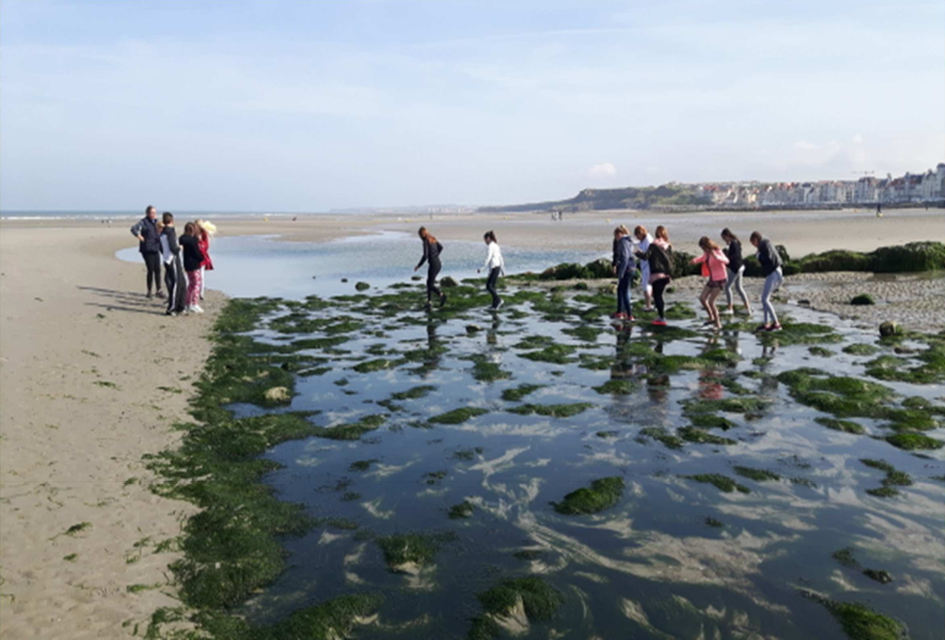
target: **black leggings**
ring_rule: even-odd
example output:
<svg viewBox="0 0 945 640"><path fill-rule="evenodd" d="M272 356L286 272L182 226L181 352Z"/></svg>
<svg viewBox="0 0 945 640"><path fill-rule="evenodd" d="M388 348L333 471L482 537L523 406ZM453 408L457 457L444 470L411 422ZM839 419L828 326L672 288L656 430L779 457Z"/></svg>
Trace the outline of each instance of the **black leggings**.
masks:
<svg viewBox="0 0 945 640"><path fill-rule="evenodd" d="M429 259L427 285L426 289L427 295L427 301L430 302L434 292L439 298L442 294L441 291L436 285L436 278L440 271L442 266L439 259Z"/></svg>
<svg viewBox="0 0 945 640"><path fill-rule="evenodd" d="M662 278L652 283L652 290L654 303L658 312L660 319L665 319L665 314L664 291L670 282L670 278Z"/></svg>
<svg viewBox="0 0 945 640"><path fill-rule="evenodd" d="M486 288L492 297L492 306L493 308L497 307L501 300L496 290L496 284L501 271L500 267L491 268L486 284Z"/></svg>
<svg viewBox="0 0 945 640"><path fill-rule="evenodd" d="M147 290L149 294L152 292L152 285L159 293L161 290L161 254L156 252L142 253L147 270Z"/></svg>
<svg viewBox="0 0 945 640"><path fill-rule="evenodd" d="M171 263L165 264L164 282L166 287L168 298L167 312L181 312L184 310L185 292L187 287L187 283L183 276L180 262L180 258L175 256Z"/></svg>

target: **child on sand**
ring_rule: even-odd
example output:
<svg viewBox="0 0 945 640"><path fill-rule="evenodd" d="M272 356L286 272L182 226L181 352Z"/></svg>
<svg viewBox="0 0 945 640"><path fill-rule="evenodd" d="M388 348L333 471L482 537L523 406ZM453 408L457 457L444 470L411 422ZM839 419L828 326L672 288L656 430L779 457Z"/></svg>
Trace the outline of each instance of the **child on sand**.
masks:
<svg viewBox="0 0 945 640"><path fill-rule="evenodd" d="M427 231L425 227L420 227L418 233L423 245L423 254L420 261L414 270L417 271L426 262L428 265L428 273L426 287L426 291L427 301L425 307L428 311L431 307L431 299L434 292L439 298L441 307L445 304L447 297L436 285L436 278L442 267L440 257L443 247L432 234Z"/></svg>
<svg viewBox="0 0 945 640"><path fill-rule="evenodd" d="M183 249L183 265L187 275L188 283L185 313L203 313L203 309L199 305L200 286L202 281L201 272L201 265L205 258L199 247L198 230L195 223L191 222L186 224L183 234L178 241Z"/></svg>
<svg viewBox="0 0 945 640"><path fill-rule="evenodd" d="M178 242L174 225L174 215L169 212L164 212L161 223L161 233L160 238L162 257L162 261L164 265L164 280L168 296L168 303L166 315L175 316L184 311L186 304L186 286L180 254L181 248Z"/></svg>
<svg viewBox="0 0 945 640"><path fill-rule="evenodd" d="M652 286L650 280L650 264L645 260L640 263L641 279L641 285L645 300L644 311L652 311ZM638 251L645 253L653 240L653 237L649 234L644 226L640 225L634 229L634 236L639 244Z"/></svg>
<svg viewBox="0 0 945 640"><path fill-rule="evenodd" d="M618 279L617 294L617 310L613 318L631 321L635 320L632 313L630 286L635 265L629 233L627 226L621 225L614 230L614 269Z"/></svg>
<svg viewBox="0 0 945 640"><path fill-rule="evenodd" d="M490 230L484 234L484 241L488 248L487 256L483 268L487 270L488 274L486 285L486 289L492 295L492 304L491 309L495 311L499 309L503 303L502 299L498 295L496 289L496 284L499 276L504 274L504 263L499 245L494 231ZM477 273L481 272L481 269L477 269Z"/></svg>
<svg viewBox="0 0 945 640"><path fill-rule="evenodd" d="M209 252L210 239L216 232L216 228L214 224L208 221L199 219L196 220L198 243L202 252L205 257L201 265L201 284L199 294L199 300L204 300L205 282L205 273L214 269L212 261Z"/></svg>
<svg viewBox="0 0 945 640"><path fill-rule="evenodd" d="M726 315L734 315L732 288L734 287L743 302L747 315L752 315L751 307L746 293L743 286L743 276L745 268L742 253L742 246L738 237L730 229L726 228L721 231L721 238L726 242L727 246L723 251L729 260L727 268L727 280L724 290L727 302Z"/></svg>
<svg viewBox="0 0 945 640"><path fill-rule="evenodd" d="M691 260L691 264L702 264L702 275L709 277L700 295L699 300L708 315L709 319L703 326L713 325L716 329L721 329L721 324L719 314L715 301L722 291L727 280L727 267L729 260L723 253L717 244L704 235L699 241L699 245L704 254Z"/></svg>
<svg viewBox="0 0 945 640"><path fill-rule="evenodd" d="M641 258L648 267L646 271L648 282L651 287L654 302L659 316L652 324L656 326L666 326L664 294L665 289L671 281L671 275L673 267L672 258L672 250L666 229L662 226L658 226L656 230L656 238L649 242L646 251L636 251L637 257Z"/></svg>
<svg viewBox="0 0 945 640"><path fill-rule="evenodd" d="M762 296L762 303L764 314L764 323L755 328L755 331L777 331L782 329L771 301L772 294L779 289L783 282L782 267L782 261L780 255L772 243L758 231L754 231L750 237L750 241L758 250L757 256L761 265L763 275L765 279Z"/></svg>

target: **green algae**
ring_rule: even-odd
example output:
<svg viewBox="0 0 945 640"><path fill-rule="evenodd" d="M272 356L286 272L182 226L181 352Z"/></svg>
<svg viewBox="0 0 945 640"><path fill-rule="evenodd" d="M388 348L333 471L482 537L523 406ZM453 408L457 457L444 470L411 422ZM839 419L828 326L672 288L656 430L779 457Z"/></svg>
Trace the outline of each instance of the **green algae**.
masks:
<svg viewBox="0 0 945 640"><path fill-rule="evenodd" d="M388 418L387 414L372 414L364 417L355 422L343 424L331 427L317 427L313 429L312 434L316 436L330 439L351 441L360 439L364 434L375 430L384 424Z"/></svg>
<svg viewBox="0 0 945 640"><path fill-rule="evenodd" d="M563 329L562 333L569 335L586 342L596 342L600 334L605 332L605 330L598 327L584 324L577 327Z"/></svg>
<svg viewBox="0 0 945 640"><path fill-rule="evenodd" d="M693 480L697 482L711 484L720 490L726 493L730 493L736 490L742 493L750 493L750 489L738 483L732 479L722 474L699 474L695 475L680 476L684 478Z"/></svg>
<svg viewBox="0 0 945 640"><path fill-rule="evenodd" d="M759 482L772 480L776 481L781 479L781 476L769 470L759 469L743 466L736 466L732 468L736 474Z"/></svg>
<svg viewBox="0 0 945 640"><path fill-rule="evenodd" d="M893 580L892 576L886 570L879 570L868 568L863 571L864 575L882 584L887 584Z"/></svg>
<svg viewBox="0 0 945 640"><path fill-rule="evenodd" d="M509 412L524 415L536 414L549 417L564 418L571 417L579 414L595 406L591 403L572 403L550 404L543 405L539 404L526 404L508 409Z"/></svg>
<svg viewBox="0 0 945 640"><path fill-rule="evenodd" d="M894 487L887 486L883 486L878 488L867 489L866 493L873 496L878 497L884 498L897 496L900 492Z"/></svg>
<svg viewBox="0 0 945 640"><path fill-rule="evenodd" d="M876 304L875 300L872 295L868 294L858 294L850 300L849 304L855 306L870 306Z"/></svg>
<svg viewBox="0 0 945 640"><path fill-rule="evenodd" d="M916 384L928 384L945 382L945 340L937 338L923 338L929 344L928 348L915 356L921 363L909 367L910 359L886 355L867 362L866 374L876 379L911 383Z"/></svg>
<svg viewBox="0 0 945 640"><path fill-rule="evenodd" d="M462 519L471 517L475 510L475 505L466 500L455 505L451 506L448 512L448 517L451 519Z"/></svg>
<svg viewBox="0 0 945 640"><path fill-rule="evenodd" d="M474 363L472 371L473 376L477 381L484 382L491 382L511 378L511 373L501 369L500 365L492 361L486 356L478 354L469 358Z"/></svg>
<svg viewBox="0 0 945 640"><path fill-rule="evenodd" d="M485 450L481 447L477 447L473 449L460 450L456 451L453 456L456 459L466 461L470 461L474 460L476 454L480 454Z"/></svg>
<svg viewBox="0 0 945 640"><path fill-rule="evenodd" d="M873 345L862 343L854 343L843 348L842 351L847 354L861 356L870 356L880 351L880 349Z"/></svg>
<svg viewBox="0 0 945 640"><path fill-rule="evenodd" d="M854 417L882 417L889 414L889 407L884 405L895 395L893 391L884 385L867 380L844 376L833 376L821 377L822 373L818 371L812 373L805 370L794 370L780 373L777 380L789 386L792 397L801 403L841 418Z"/></svg>
<svg viewBox="0 0 945 640"><path fill-rule="evenodd" d="M621 395L627 395L633 392L637 386L634 380L624 379L611 379L601 385L593 387L593 390L600 394Z"/></svg>
<svg viewBox="0 0 945 640"><path fill-rule="evenodd" d="M360 460L352 462L349 466L349 471L362 472L367 471L372 465L380 461L379 459L373 458L372 459Z"/></svg>
<svg viewBox="0 0 945 640"><path fill-rule="evenodd" d="M619 436L619 431L613 430L607 430L603 431L599 431L594 434L598 437L606 439L609 438L614 438Z"/></svg>
<svg viewBox="0 0 945 640"><path fill-rule="evenodd" d="M720 363L733 366L739 362L742 358L738 353L725 349L713 349L702 354L701 359L716 363Z"/></svg>
<svg viewBox="0 0 945 640"><path fill-rule="evenodd" d="M735 426L734 422L722 416L718 416L710 413L691 414L690 419L692 426L705 429L712 428L718 428L723 430L727 430Z"/></svg>
<svg viewBox="0 0 945 640"><path fill-rule="evenodd" d="M819 418L815 418L815 422L830 429L847 433L860 435L865 433L865 428L853 421L833 418L817 417Z"/></svg>
<svg viewBox="0 0 945 640"><path fill-rule="evenodd" d="M931 438L923 434L904 432L886 437L886 441L900 449L912 451L913 450L934 450L939 449L945 446L945 442Z"/></svg>
<svg viewBox="0 0 945 640"><path fill-rule="evenodd" d="M673 449L680 449L684 446L682 439L668 432L665 428L659 427L648 427L640 430L640 435L651 438L661 443L668 448Z"/></svg>
<svg viewBox="0 0 945 640"><path fill-rule="evenodd" d="M448 471L444 470L440 470L438 471L428 472L424 474L425 483L429 485L433 485L437 484L442 480L448 476Z"/></svg>
<svg viewBox="0 0 945 640"><path fill-rule="evenodd" d="M846 567L855 568L859 566L859 565L854 556L855 550L851 547L846 547L833 552L830 556L842 565Z"/></svg>
<svg viewBox="0 0 945 640"><path fill-rule="evenodd" d="M490 412L486 409L475 407L463 407L429 418L428 422L439 424L459 424L471 419L485 414Z"/></svg>
<svg viewBox="0 0 945 640"><path fill-rule="evenodd" d="M392 368L401 364L401 361L390 360L383 358L379 358L359 363L352 368L359 373L369 373Z"/></svg>
<svg viewBox="0 0 945 640"><path fill-rule="evenodd" d="M495 619L507 616L517 605L521 601L528 620L538 622L550 620L564 602L562 594L538 577L525 577L504 580L500 584L477 596L485 614L475 617L467 638L471 640L489 640L501 636L503 632Z"/></svg>
<svg viewBox="0 0 945 640"><path fill-rule="evenodd" d="M693 415L721 412L742 414L762 411L771 403L767 399L755 397L735 397L735 398L687 400L683 402L685 414L691 418Z"/></svg>
<svg viewBox="0 0 945 640"><path fill-rule="evenodd" d="M565 495L561 502L551 502L556 512L565 515L580 515L597 513L616 505L622 495L625 484L622 478L616 476L593 480L589 488L583 487Z"/></svg>
<svg viewBox="0 0 945 640"><path fill-rule="evenodd" d="M932 405L931 401L925 398L917 396L905 398L901 403L903 407L910 409L929 409Z"/></svg>
<svg viewBox="0 0 945 640"><path fill-rule="evenodd" d="M516 387L503 390L501 396L504 401L519 401L524 397L546 386L541 384L529 384L521 384Z"/></svg>
<svg viewBox="0 0 945 640"><path fill-rule="evenodd" d="M824 606L834 617L838 621L846 635L853 640L901 640L906 637L906 630L900 623L889 617L879 613L860 603L837 601L812 592L801 591L802 595L818 602Z"/></svg>
<svg viewBox="0 0 945 640"><path fill-rule="evenodd" d="M417 399L425 397L438 388L432 385L420 385L411 388L405 391L393 393L390 397L393 400L400 400Z"/></svg>
<svg viewBox="0 0 945 640"><path fill-rule="evenodd" d="M692 427L682 427L677 430L678 434L684 441L701 444L726 445L733 445L738 443L734 440L717 436L698 428Z"/></svg>
<svg viewBox="0 0 945 640"><path fill-rule="evenodd" d="M831 357L835 355L835 352L831 350L824 347L818 346L809 347L808 352L812 355L823 357Z"/></svg>
<svg viewBox="0 0 945 640"><path fill-rule="evenodd" d="M764 345L777 344L781 346L802 345L807 345L842 342L843 336L835 332L833 328L827 325L822 325L811 323L799 323L783 322L781 331L773 332L763 332L759 334L759 339Z"/></svg>
<svg viewBox="0 0 945 640"><path fill-rule="evenodd" d="M257 630L246 635L246 640L279 640L291 638L307 638L328 640L349 637L361 620L370 618L384 600L380 594L352 594L338 597L313 607L308 607L292 613L289 617L272 626ZM231 637L239 639L244 636L232 635L228 633L216 637Z"/></svg>
<svg viewBox="0 0 945 640"><path fill-rule="evenodd" d="M555 364L565 364L575 361L570 356L577 350L573 346L557 343L545 347L539 350L520 353L519 357L525 358L533 361L544 362Z"/></svg>
<svg viewBox="0 0 945 640"><path fill-rule="evenodd" d="M426 566L432 563L443 542L451 541L456 538L451 534L427 534L409 533L407 534L396 534L376 538L375 541L382 551L386 562L389 568L394 571L398 571L408 565L414 565L418 567Z"/></svg>

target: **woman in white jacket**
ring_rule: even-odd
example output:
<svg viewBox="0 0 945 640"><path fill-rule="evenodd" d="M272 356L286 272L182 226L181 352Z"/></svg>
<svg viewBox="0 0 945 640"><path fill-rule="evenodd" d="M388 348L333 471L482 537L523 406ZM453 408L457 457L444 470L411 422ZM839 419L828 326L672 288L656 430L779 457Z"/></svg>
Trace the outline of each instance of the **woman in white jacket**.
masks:
<svg viewBox="0 0 945 640"><path fill-rule="evenodd" d="M488 273L486 288L493 298L492 310L497 310L501 307L503 303L502 299L498 296L496 289L496 284L500 275L505 275L503 258L494 231L490 230L484 234L484 240L488 247L487 257L483 267ZM482 268L476 271L481 272Z"/></svg>

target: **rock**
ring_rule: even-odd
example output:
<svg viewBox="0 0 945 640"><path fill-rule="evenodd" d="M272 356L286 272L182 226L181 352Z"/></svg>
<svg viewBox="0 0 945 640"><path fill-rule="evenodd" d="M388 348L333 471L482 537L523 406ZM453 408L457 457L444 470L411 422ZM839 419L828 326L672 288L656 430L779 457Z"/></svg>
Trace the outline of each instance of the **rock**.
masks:
<svg viewBox="0 0 945 640"><path fill-rule="evenodd" d="M810 306L811 304L810 300L808 299L799 299L797 302L798 305L803 306Z"/></svg>
<svg viewBox="0 0 945 640"><path fill-rule="evenodd" d="M318 278L316 277L318 276L313 275L312 278L313 280Z"/></svg>
<svg viewBox="0 0 945 640"><path fill-rule="evenodd" d="M860 294L855 296L850 300L850 304L856 306L860 306L875 305L875 301L873 297L869 294Z"/></svg>
<svg viewBox="0 0 945 640"><path fill-rule="evenodd" d="M348 279L346 278L341 278L341 282L343 283L347 283L348 281Z"/></svg>
<svg viewBox="0 0 945 640"><path fill-rule="evenodd" d="M886 273L932 271L945 269L945 245L939 242L913 242L905 245L879 248L870 254L872 271L879 273Z"/></svg>
<svg viewBox="0 0 945 640"><path fill-rule="evenodd" d="M443 287L450 288L458 286L458 284L454 278L448 276L440 279L440 285Z"/></svg>
<svg viewBox="0 0 945 640"><path fill-rule="evenodd" d="M586 264L584 268L586 269L590 277L596 279L613 277L613 266L612 261L601 258Z"/></svg>
<svg viewBox="0 0 945 640"><path fill-rule="evenodd" d="M542 280L548 280L555 279L556 267L552 266L542 271L539 277Z"/></svg>
<svg viewBox="0 0 945 640"><path fill-rule="evenodd" d="M282 386L278 387L269 388L265 393L266 400L271 402L286 403L291 402L291 397L288 388Z"/></svg>
<svg viewBox="0 0 945 640"><path fill-rule="evenodd" d="M891 321L886 321L880 325L879 329L881 337L889 337L902 334L902 327L898 323Z"/></svg>
<svg viewBox="0 0 945 640"><path fill-rule="evenodd" d="M579 282L574 285L573 289L578 290L588 290L589 288L587 283L585 282Z"/></svg>
<svg viewBox="0 0 945 640"><path fill-rule="evenodd" d="M366 290L370 288L370 284L366 282L360 281L355 284L356 291L362 291Z"/></svg>
<svg viewBox="0 0 945 640"><path fill-rule="evenodd" d="M412 281L420 281L423 279L422 276L416 275L411 276L411 278Z"/></svg>
<svg viewBox="0 0 945 640"><path fill-rule="evenodd" d="M478 325L472 324L468 324L470 325L466 325L466 332L469 334L473 334L478 332L481 331L481 327Z"/></svg>

